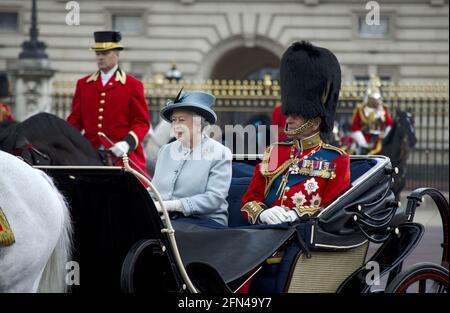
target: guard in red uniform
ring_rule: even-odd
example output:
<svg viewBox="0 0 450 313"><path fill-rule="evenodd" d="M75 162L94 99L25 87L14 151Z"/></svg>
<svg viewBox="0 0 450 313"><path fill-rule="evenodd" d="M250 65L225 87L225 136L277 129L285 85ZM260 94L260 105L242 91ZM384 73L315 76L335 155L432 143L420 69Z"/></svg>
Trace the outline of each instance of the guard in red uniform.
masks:
<svg viewBox="0 0 450 313"><path fill-rule="evenodd" d="M278 127L278 141L282 141L287 138L286 134L284 131L286 123L286 116L282 113L281 104L277 104L274 108L272 112L272 125L277 125Z"/></svg>
<svg viewBox="0 0 450 313"><path fill-rule="evenodd" d="M357 146L354 153L361 154L367 154L372 155L380 153L382 149L382 141L383 139L391 129L393 122L387 106L382 101L382 97L380 89L381 84L379 78L375 76L370 80L366 93L365 102L358 104L354 111L352 123L352 137Z"/></svg>
<svg viewBox="0 0 450 313"><path fill-rule="evenodd" d="M9 96L9 83L7 78L6 75L0 75L0 124L1 122L10 121L14 121L14 117L11 109L9 105L7 104L5 99Z"/></svg>
<svg viewBox="0 0 450 313"><path fill-rule="evenodd" d="M95 45L92 49L96 52L96 59L99 71L78 80L72 103L72 111L67 119L69 123L84 132L84 136L89 140L95 149L103 147L111 150L115 156L120 157L127 153L132 161L142 170L146 172L146 161L141 143L150 128L148 108L144 94L144 88L142 82L121 70L118 64L119 58L119 50L124 49L120 42L121 36L119 32L103 31L94 33ZM100 136L100 131L113 141L112 145ZM120 159L118 165L122 165Z"/></svg>
<svg viewBox="0 0 450 313"><path fill-rule="evenodd" d="M332 131L341 83L340 65L333 53L326 49L314 46L307 42L298 42L291 45L282 57L280 70L282 107L283 114L287 116L285 131L288 138L267 148L261 163L256 166L251 183L243 198L241 211L251 224L276 224L284 222L292 222L302 217L314 216L323 208L332 202L350 186L350 178L349 157L341 150L323 142L321 138Z"/></svg>

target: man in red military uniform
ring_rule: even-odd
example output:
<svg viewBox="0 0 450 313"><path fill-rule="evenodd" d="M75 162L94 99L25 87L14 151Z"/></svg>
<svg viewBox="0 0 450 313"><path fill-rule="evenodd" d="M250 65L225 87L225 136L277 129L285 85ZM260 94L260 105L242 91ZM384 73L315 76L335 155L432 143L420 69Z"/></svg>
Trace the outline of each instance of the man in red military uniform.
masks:
<svg viewBox="0 0 450 313"><path fill-rule="evenodd" d="M358 104L354 111L352 123L352 138L356 144L356 153L361 154L377 154L381 152L382 148L382 141L392 127L393 122L387 106L383 103L380 88L380 82L378 77L372 77L372 78L368 85L365 100L363 103Z"/></svg>
<svg viewBox="0 0 450 313"><path fill-rule="evenodd" d="M68 122L80 130L84 131L84 135L91 143L94 148L98 149L102 147L109 148L116 157L121 157L128 152L130 158L141 170L146 171L146 160L141 142L150 128L148 108L144 94L144 88L142 82L121 70L118 64L119 58L119 50L124 49L120 42L121 36L119 32L103 31L94 33L96 47L90 48L96 52L96 59L99 71L78 80L72 103L72 111L68 117ZM113 146L101 137L99 133L103 133L113 142ZM122 165L121 159L118 164Z"/></svg>
<svg viewBox="0 0 450 313"><path fill-rule="evenodd" d="M341 83L341 74L339 62L329 50L314 46L307 42L298 42L291 45L282 57L280 70L281 84L282 112L287 116L285 131L288 138L267 148L261 163L256 166L253 177L247 192L243 196L241 211L251 224L276 224L284 222L292 222L302 217L314 216L323 208L332 202L350 186L350 178L349 157L341 150L323 142L322 138L332 131Z"/></svg>
<svg viewBox="0 0 450 313"><path fill-rule="evenodd" d="M273 108L272 115L272 125L277 125L278 127L278 141L282 141L287 138L286 134L284 131L286 123L286 117L282 112L282 108L281 103L277 105Z"/></svg>

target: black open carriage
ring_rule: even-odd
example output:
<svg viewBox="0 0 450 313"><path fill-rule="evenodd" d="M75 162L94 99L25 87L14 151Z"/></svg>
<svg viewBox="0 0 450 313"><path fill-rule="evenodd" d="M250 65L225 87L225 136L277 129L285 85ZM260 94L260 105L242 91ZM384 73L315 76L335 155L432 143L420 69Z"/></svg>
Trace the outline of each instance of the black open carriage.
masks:
<svg viewBox="0 0 450 313"><path fill-rule="evenodd" d="M417 189L409 195L406 207L401 207L390 190L395 171L387 157L379 156L367 157L351 156L351 188L313 218L290 224L270 226L249 226L239 212L241 198L250 181L257 158L237 157L233 161L233 177L228 198L229 206L229 228L213 228L160 217L147 191L130 169L115 167L41 167L57 181L57 185L69 202L74 223L74 260L80 264L80 286L72 286L72 292L184 292L233 293L249 279L253 279L251 290L273 292L345 292L362 293L375 291L370 281L375 263L379 268L379 278L388 277L385 292L407 292L411 285L418 285L418 292L448 292L448 202L439 191L429 188ZM410 268L402 269L403 262L418 244L424 232L424 226L414 222L415 211L426 194L437 204L443 223L442 264L420 263ZM382 244L373 256L366 260L369 242Z"/></svg>

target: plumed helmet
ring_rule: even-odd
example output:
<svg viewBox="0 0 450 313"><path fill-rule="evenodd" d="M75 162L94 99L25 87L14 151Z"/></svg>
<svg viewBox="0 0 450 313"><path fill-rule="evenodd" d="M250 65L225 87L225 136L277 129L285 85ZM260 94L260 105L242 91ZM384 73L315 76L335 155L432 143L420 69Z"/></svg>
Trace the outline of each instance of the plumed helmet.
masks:
<svg viewBox="0 0 450 313"><path fill-rule="evenodd" d="M375 75L373 75L368 83L365 98L366 98L365 101L370 97L380 101L382 100L382 96L380 86L381 88L381 82L379 77Z"/></svg>
<svg viewBox="0 0 450 313"><path fill-rule="evenodd" d="M321 132L330 133L333 128L335 115L338 101L341 84L341 72L340 65L335 55L327 49L314 46L310 43L306 41L294 42L284 53L281 60L280 75L282 110L284 115L295 114L308 118L322 117Z"/></svg>

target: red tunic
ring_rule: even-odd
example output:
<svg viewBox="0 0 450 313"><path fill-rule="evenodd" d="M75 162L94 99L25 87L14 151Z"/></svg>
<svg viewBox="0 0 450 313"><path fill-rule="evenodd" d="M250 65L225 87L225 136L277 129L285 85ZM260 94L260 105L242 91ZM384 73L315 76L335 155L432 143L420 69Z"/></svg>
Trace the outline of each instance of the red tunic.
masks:
<svg viewBox="0 0 450 313"><path fill-rule="evenodd" d="M367 143L373 143L378 140L378 136L374 136L374 133L380 132L383 134L387 126L392 126L393 122L388 109L386 105L383 105L381 113L377 117L373 109L369 109L370 113L366 114L365 109L366 105L360 103L355 109L352 122L352 132L361 131L366 139Z"/></svg>
<svg viewBox="0 0 450 313"><path fill-rule="evenodd" d="M150 128L149 113L144 93L144 88L142 82L118 69L108 82L103 86L101 80L99 71L93 74L82 78L78 80L74 96L72 102L72 111L67 119L69 123L84 132L84 136L89 140L94 148L98 149L102 143L98 133L103 132L107 136L115 143L131 137L136 145L130 147L129 158L135 162L142 170L146 171L146 161L141 143ZM121 160L119 165L122 165Z"/></svg>
<svg viewBox="0 0 450 313"><path fill-rule="evenodd" d="M7 121L13 121L14 119L14 117L10 108L6 103L0 103L0 122Z"/></svg>
<svg viewBox="0 0 450 313"><path fill-rule="evenodd" d="M272 125L277 125L278 127L278 141L282 141L287 138L287 136L284 131L287 117L282 113L281 108L281 104L279 104L273 109L272 114Z"/></svg>
<svg viewBox="0 0 450 313"><path fill-rule="evenodd" d="M348 155L338 148L325 144L319 139L319 134L309 142L303 141L303 151L299 150L299 145L292 141L273 144L267 149L262 162L256 166L252 180L247 191L243 197L241 208L243 215L252 224L257 223L259 215L263 210L275 206L281 206L296 210L298 215L312 215L328 205L350 187L350 165ZM296 173L294 164L298 165Z"/></svg>

